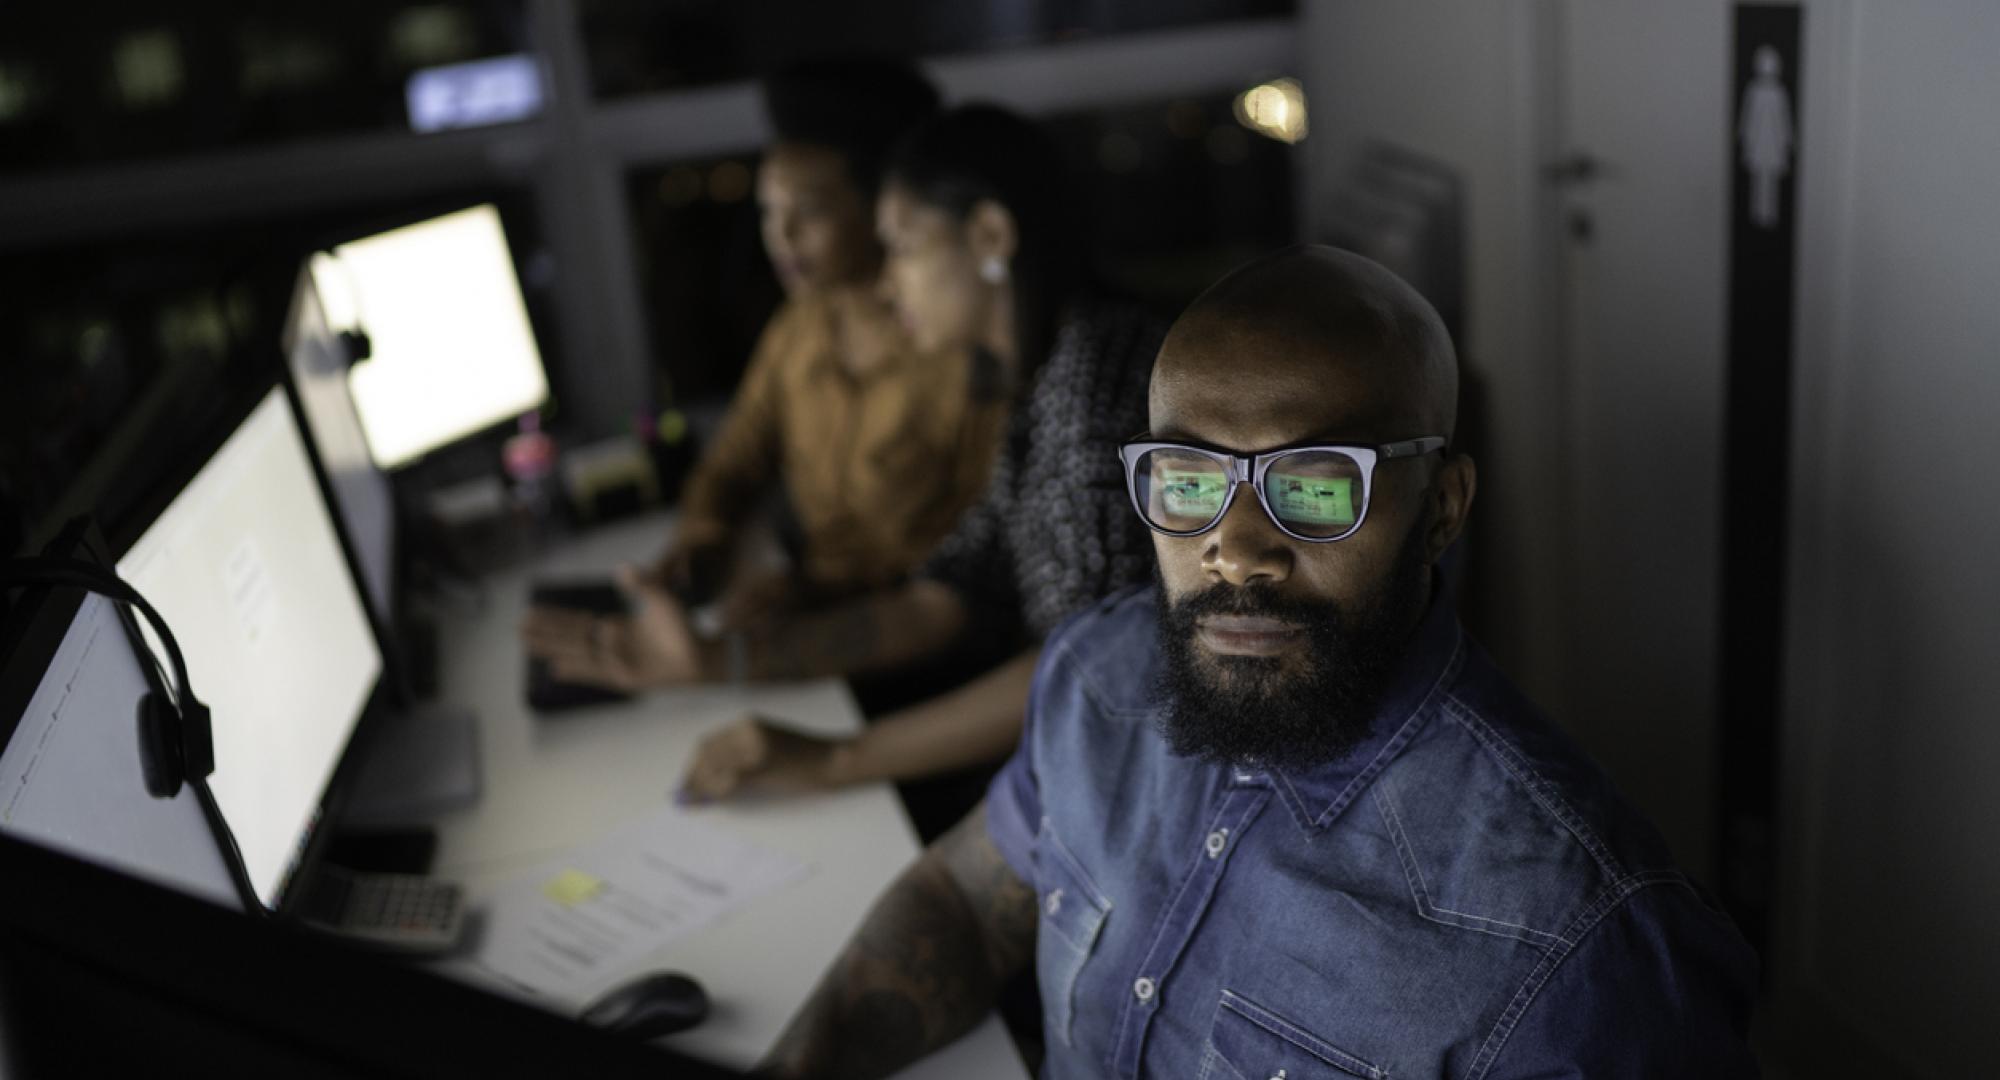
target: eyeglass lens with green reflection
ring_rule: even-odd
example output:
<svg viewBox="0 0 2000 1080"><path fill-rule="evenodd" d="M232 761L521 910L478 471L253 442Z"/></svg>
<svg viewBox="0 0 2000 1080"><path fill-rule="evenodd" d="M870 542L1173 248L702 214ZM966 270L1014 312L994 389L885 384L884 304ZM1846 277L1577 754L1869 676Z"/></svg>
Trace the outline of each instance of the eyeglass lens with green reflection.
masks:
<svg viewBox="0 0 2000 1080"><path fill-rule="evenodd" d="M1225 515L1240 483L1251 483L1268 515L1286 535L1310 542L1330 542L1353 534L1365 517L1374 468L1379 460L1416 456L1443 449L1445 439L1432 436L1379 446L1306 446L1244 456L1182 444L1135 440L1119 448L1134 508L1152 529L1171 535L1190 536L1207 531Z"/></svg>

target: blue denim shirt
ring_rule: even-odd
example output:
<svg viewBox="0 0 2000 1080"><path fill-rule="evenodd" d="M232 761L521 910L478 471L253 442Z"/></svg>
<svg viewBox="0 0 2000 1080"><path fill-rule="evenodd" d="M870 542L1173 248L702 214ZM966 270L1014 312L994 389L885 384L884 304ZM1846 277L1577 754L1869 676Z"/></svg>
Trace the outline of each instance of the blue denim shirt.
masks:
<svg viewBox="0 0 2000 1080"><path fill-rule="evenodd" d="M988 791L989 834L1010 865L1040 896L1037 968L1049 1045L1043 1076L1242 1080L1344 1078L1736 1078L1758 1074L1745 1040L1757 960L1729 921L1672 863L1663 843L1587 758L1508 683L1460 629L1448 597L1432 603L1366 742L1341 762L1303 772L1230 766L1173 756L1155 727L1158 628L1150 590L1118 595L1066 624L1047 641L1032 691L1024 743Z"/></svg>

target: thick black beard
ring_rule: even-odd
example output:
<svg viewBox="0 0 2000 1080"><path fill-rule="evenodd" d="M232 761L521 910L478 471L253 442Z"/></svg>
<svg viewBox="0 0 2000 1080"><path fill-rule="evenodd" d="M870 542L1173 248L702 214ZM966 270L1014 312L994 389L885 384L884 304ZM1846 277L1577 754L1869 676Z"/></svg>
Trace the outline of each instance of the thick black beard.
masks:
<svg viewBox="0 0 2000 1080"><path fill-rule="evenodd" d="M1302 770L1340 760L1371 735L1374 717L1405 652L1427 595L1430 566L1424 555L1423 528L1413 528L1389 574L1372 597L1346 611L1340 604L1285 597L1264 586L1239 587L1221 584L1172 601L1155 566L1155 592L1163 660L1159 727L1174 754L1232 764ZM1269 617L1305 627L1310 642L1303 661L1289 658L1214 656L1203 651L1193 637L1199 618L1221 614Z"/></svg>

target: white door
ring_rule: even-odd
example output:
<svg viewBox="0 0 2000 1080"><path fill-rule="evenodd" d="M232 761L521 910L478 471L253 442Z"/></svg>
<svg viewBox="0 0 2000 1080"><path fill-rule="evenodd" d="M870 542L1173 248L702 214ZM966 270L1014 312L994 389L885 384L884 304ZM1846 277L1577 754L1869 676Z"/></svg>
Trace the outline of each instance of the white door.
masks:
<svg viewBox="0 0 2000 1080"><path fill-rule="evenodd" d="M1547 101L1558 159L1543 164L1562 253L1556 302L1566 395L1563 474L1569 541L1567 706L1562 719L1664 831L1682 863L1713 880L1714 746L1727 267L1730 7L1719 0L1561 0L1544 49L1556 53L1543 74L1559 81Z"/></svg>
<svg viewBox="0 0 2000 1080"><path fill-rule="evenodd" d="M1483 603L1477 627L1506 668L1612 771L1616 780L1664 830L1684 865L1711 880L1719 459L1722 428L1730 10L1725 0L1331 0L1302 5L1304 79L1311 101L1315 199L1331 201L1357 155L1381 139L1453 167L1466 182L1467 321L1459 352L1486 392L1487 436L1469 541L1482 553L1468 591ZM1597 165L1588 178L1564 178L1561 163L1586 157Z"/></svg>

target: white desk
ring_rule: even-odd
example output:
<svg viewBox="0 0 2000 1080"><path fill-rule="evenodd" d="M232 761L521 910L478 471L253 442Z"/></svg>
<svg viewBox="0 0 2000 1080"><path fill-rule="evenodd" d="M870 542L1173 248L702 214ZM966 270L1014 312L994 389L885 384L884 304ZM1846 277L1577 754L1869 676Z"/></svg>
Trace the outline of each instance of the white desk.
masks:
<svg viewBox="0 0 2000 1080"><path fill-rule="evenodd" d="M668 799L701 736L750 709L826 734L857 731L862 719L844 683L837 680L743 688L710 687L655 693L637 700L538 719L524 705L524 662L517 632L533 579L603 577L619 562L645 559L660 550L670 519L653 516L600 529L562 543L531 566L487 578L485 607L475 615L440 614L440 696L478 711L484 790L478 805L440 818L437 874L466 882L475 907L499 885L565 848L587 842ZM764 1056L881 893L918 853L918 841L891 787L880 783L827 795L701 810L712 824L757 845L791 854L815 865L813 874L630 966L599 990L651 971L681 970L702 981L715 1007L704 1025L668 1040L677 1049L733 1067L746 1068ZM902 1074L904 1078L1025 1080L1027 1073L997 1017L990 1016L974 1033ZM446 969L501 993L520 993L460 961ZM535 1004L574 1014L585 1002L530 998Z"/></svg>

